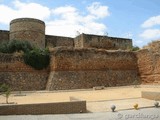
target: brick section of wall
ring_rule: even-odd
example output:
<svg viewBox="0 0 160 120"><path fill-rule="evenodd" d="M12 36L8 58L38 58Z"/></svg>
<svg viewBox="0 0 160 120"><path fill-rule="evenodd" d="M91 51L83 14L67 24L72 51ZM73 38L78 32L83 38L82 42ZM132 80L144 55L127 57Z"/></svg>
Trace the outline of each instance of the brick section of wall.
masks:
<svg viewBox="0 0 160 120"><path fill-rule="evenodd" d="M5 41L9 41L9 31L1 30L0 31L0 43L4 42Z"/></svg>
<svg viewBox="0 0 160 120"><path fill-rule="evenodd" d="M46 42L46 47L50 47L51 48L60 46L73 47L74 47L74 39L69 37L54 36L47 35L45 36Z"/></svg>
<svg viewBox="0 0 160 120"><path fill-rule="evenodd" d="M128 85L132 84L135 80L139 80L137 69L137 60L136 56L133 52L119 51L111 52L103 50L89 49L72 49L58 48L58 49L54 51L52 55L50 68L51 70L49 77L49 79L47 85L47 89L49 90L62 89L76 89L87 88L91 88L95 86L113 86L124 85Z"/></svg>
<svg viewBox="0 0 160 120"><path fill-rule="evenodd" d="M150 49L151 50L146 49L142 49L144 50L141 50L137 52L138 64L139 71L140 77L142 81L142 84L160 84L160 78L159 80L160 74L160 54L156 52L156 53Z"/></svg>
<svg viewBox="0 0 160 120"><path fill-rule="evenodd" d="M65 114L78 113L82 113L80 112L85 113L86 111L86 101L73 101L71 102L66 102L50 103L33 104L16 105L6 105L0 106L0 115L32 115L49 114Z"/></svg>
<svg viewBox="0 0 160 120"><path fill-rule="evenodd" d="M46 85L48 78L49 72L49 68L42 70L36 70L33 68L25 64L23 60L22 56L15 56L12 54L2 54L1 52L0 57L0 84L5 83L9 85L10 85L11 89L14 90L42 90L46 89Z"/></svg>
<svg viewBox="0 0 160 120"><path fill-rule="evenodd" d="M0 53L0 72L32 72L39 73L43 72L41 73L45 72L43 73L47 72L47 73L49 72L49 68L48 68L41 70L36 70L32 67L25 64L22 56L23 55L9 54Z"/></svg>
<svg viewBox="0 0 160 120"><path fill-rule="evenodd" d="M130 39L120 38L112 37L104 36L94 35L82 34L78 36L77 36L74 41L75 41L75 47L78 48L100 48L110 50L115 50L120 49L124 50L129 49L132 47L132 40Z"/></svg>
<svg viewBox="0 0 160 120"><path fill-rule="evenodd" d="M102 49L103 50L97 49L83 49L61 48L57 48L53 53L51 56L51 71L66 71L91 70L137 70L137 60L136 56L133 52L121 51L109 51Z"/></svg>

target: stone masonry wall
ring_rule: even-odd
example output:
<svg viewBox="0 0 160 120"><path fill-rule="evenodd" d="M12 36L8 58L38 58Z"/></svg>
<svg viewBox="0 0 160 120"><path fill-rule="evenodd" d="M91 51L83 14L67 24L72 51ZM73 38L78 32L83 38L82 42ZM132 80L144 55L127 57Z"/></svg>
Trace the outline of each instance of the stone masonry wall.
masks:
<svg viewBox="0 0 160 120"><path fill-rule="evenodd" d="M132 47L132 40L130 39L121 38L111 37L106 36L94 35L84 34L80 34L82 35L77 36L74 41L75 43L75 48L97 48L101 49L99 48L110 50L116 50L120 49L124 50L129 49Z"/></svg>
<svg viewBox="0 0 160 120"><path fill-rule="evenodd" d="M155 48L154 50L150 49L143 49L137 52L138 64L139 72L142 83L143 84L160 84L160 53L155 52Z"/></svg>
<svg viewBox="0 0 160 120"><path fill-rule="evenodd" d="M45 36L46 42L46 46L51 48L60 46L73 47L74 47L74 42L73 38L68 37L54 36L47 35Z"/></svg>
<svg viewBox="0 0 160 120"><path fill-rule="evenodd" d="M127 85L131 85L135 80L139 80L137 69L137 60L136 56L133 52L119 51L111 51L92 49L72 49L58 48L52 53L51 60L50 71L49 79L47 85L47 89L49 90L62 89L74 89L91 88L95 86L112 86Z"/></svg>
<svg viewBox="0 0 160 120"><path fill-rule="evenodd" d="M0 43L4 42L5 41L9 41L9 31L1 30L0 31Z"/></svg>
<svg viewBox="0 0 160 120"><path fill-rule="evenodd" d="M15 19L10 22L10 40L23 40L27 41L36 46L41 48L45 48L45 23L42 21L37 19L29 18L17 18L19 19Z"/></svg>
<svg viewBox="0 0 160 120"><path fill-rule="evenodd" d="M11 89L16 91L17 90L42 90L46 89L46 85L48 78L49 73L49 69L40 70L36 70L29 66L25 64L22 57L21 56L17 56L9 54L4 54L0 53L0 84L6 83L7 84L11 87Z"/></svg>
<svg viewBox="0 0 160 120"><path fill-rule="evenodd" d="M49 103L45 103L29 104L21 104L13 105L15 104L11 105L1 105L0 108L0 115L34 115L51 114L66 114L81 113L85 113L87 112L86 107L86 101L71 101L67 102L63 102Z"/></svg>

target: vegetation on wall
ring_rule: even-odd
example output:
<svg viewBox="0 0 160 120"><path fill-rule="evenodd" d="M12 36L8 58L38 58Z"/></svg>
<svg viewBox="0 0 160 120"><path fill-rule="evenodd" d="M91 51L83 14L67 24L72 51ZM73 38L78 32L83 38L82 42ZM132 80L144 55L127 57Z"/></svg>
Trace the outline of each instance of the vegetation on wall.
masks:
<svg viewBox="0 0 160 120"><path fill-rule="evenodd" d="M137 46L133 46L131 49L132 51L136 51L141 49Z"/></svg>
<svg viewBox="0 0 160 120"><path fill-rule="evenodd" d="M49 64L50 60L49 55L49 51L50 50L46 49L41 50L43 49L34 48L34 49L28 52L25 52L24 57L24 59L25 63L35 68L36 69L40 70L41 69L46 68Z"/></svg>
<svg viewBox="0 0 160 120"><path fill-rule="evenodd" d="M17 52L21 51L25 52L29 51L33 49L30 43L26 41L25 41L11 40L13 41L5 42L1 43L0 46L0 52L5 53L13 53L17 51Z"/></svg>
<svg viewBox="0 0 160 120"><path fill-rule="evenodd" d="M24 62L28 65L29 65L38 70L45 68L49 65L50 60L49 55L49 50L47 49L42 49L34 47L32 47L32 46L29 42L25 41L14 40L7 42L5 42L1 43L0 46L0 52L3 53L11 53L23 51L24 55L23 53Z"/></svg>

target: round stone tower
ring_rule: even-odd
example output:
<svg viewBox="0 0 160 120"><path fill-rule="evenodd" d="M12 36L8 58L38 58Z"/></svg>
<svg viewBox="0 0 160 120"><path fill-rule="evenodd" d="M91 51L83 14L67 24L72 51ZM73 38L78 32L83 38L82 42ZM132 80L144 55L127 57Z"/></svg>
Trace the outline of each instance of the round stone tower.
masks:
<svg viewBox="0 0 160 120"><path fill-rule="evenodd" d="M17 18L19 19L15 19L10 22L10 40L24 40L28 41L32 44L36 46L41 48L45 48L45 23L42 21L37 19L29 18Z"/></svg>

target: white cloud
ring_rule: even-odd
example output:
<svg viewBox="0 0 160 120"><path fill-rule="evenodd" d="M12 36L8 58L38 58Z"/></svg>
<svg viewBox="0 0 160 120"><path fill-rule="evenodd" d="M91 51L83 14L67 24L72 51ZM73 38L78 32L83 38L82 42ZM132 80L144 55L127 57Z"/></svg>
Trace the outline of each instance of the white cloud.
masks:
<svg viewBox="0 0 160 120"><path fill-rule="evenodd" d="M85 12L80 10L73 6L63 6L55 8L49 8L40 4L31 2L22 2L19 0L14 0L12 3L12 7L11 7L7 5L0 4L0 16L1 14L0 22L1 24L5 24L9 25L9 22L13 19L23 17L29 17L36 18L42 20L44 20L46 24L46 34L55 35L65 36L74 37L76 36L76 31L78 31L81 33L100 34L104 34L106 31L106 25L100 22L98 22L99 20L108 16L109 16L108 6L101 5L99 2L95 2L90 5L91 6L86 7L87 12L86 10Z"/></svg>
<svg viewBox="0 0 160 120"><path fill-rule="evenodd" d="M147 29L142 33L140 34L140 38L141 37L145 39L153 39L151 40L156 39L160 38L160 29Z"/></svg>
<svg viewBox="0 0 160 120"><path fill-rule="evenodd" d="M147 20L141 25L143 28L147 28L151 27L155 25L160 25L160 14L159 16L155 16L151 17Z"/></svg>
<svg viewBox="0 0 160 120"><path fill-rule="evenodd" d="M103 18L107 16L109 16L108 6L104 6L102 5L98 2L95 2L93 3L89 6L87 8L89 12L93 15L94 15L98 18Z"/></svg>
<svg viewBox="0 0 160 120"><path fill-rule="evenodd" d="M48 18L50 16L50 12L49 8L46 7L36 3L23 3L18 0L15 0L13 3L13 8L9 7L10 6L2 5L1 3L0 8L0 13L1 17L0 19L0 23L7 24L13 19L21 17L31 17L43 20L46 18Z"/></svg>
<svg viewBox="0 0 160 120"><path fill-rule="evenodd" d="M75 13L76 12L76 8L75 8L71 6L65 6L63 7L59 7L55 9L54 9L51 11L55 14L59 14L70 13Z"/></svg>
<svg viewBox="0 0 160 120"><path fill-rule="evenodd" d="M46 29L46 33L51 34L62 35L66 36L75 37L77 32L76 31L80 32L80 33L97 34L104 34L105 30L106 30L106 26L102 23L97 22L96 20L101 18L104 17L108 16L109 12L108 11L108 7L106 6L101 6L100 3L94 3L90 5L92 6L87 7L87 9L90 8L89 13L90 14L84 15L82 15L80 11L74 7L72 6L65 6L56 8L52 10L52 14L58 18L48 22L47 25ZM99 11L99 16L98 13L94 14L90 12L91 10L95 10ZM92 7L95 6L97 7Z"/></svg>

